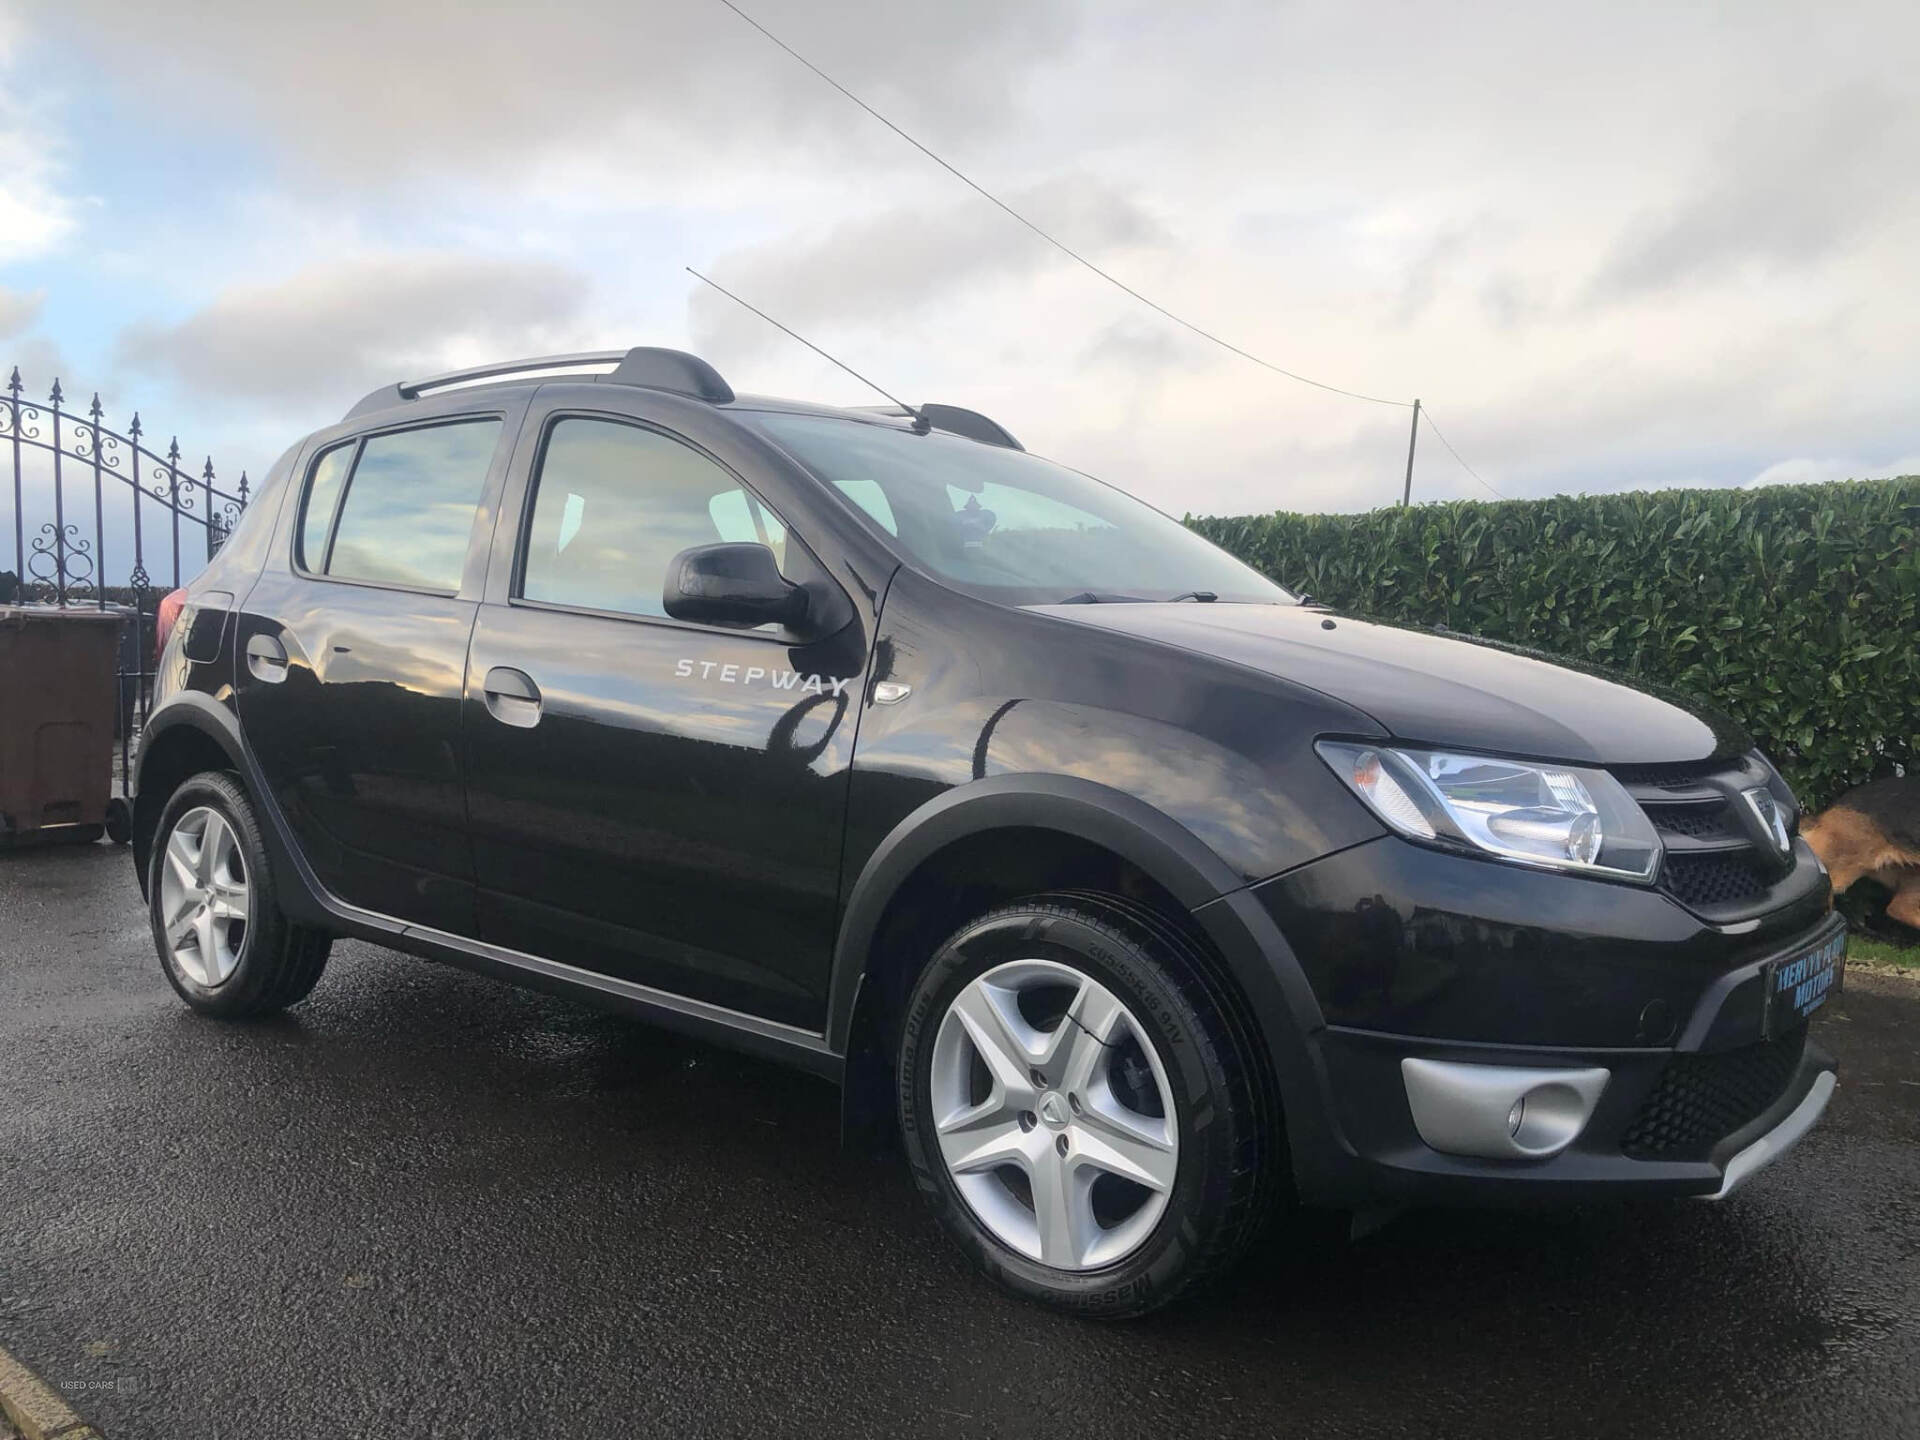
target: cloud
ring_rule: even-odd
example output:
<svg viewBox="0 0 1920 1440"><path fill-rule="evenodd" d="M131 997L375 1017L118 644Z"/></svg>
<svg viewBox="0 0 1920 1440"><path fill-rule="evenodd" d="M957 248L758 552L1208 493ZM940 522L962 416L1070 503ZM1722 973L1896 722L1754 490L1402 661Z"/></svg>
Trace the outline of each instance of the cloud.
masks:
<svg viewBox="0 0 1920 1440"><path fill-rule="evenodd" d="M1593 283L1597 295L1623 296L1698 280L1726 279L1729 270L1756 265L1773 270L1813 262L1914 209L1914 192L1905 177L1912 164L1911 142L1920 123L1920 109L1878 91L1849 91L1754 120L1743 116L1667 211L1645 215L1628 229Z"/></svg>
<svg viewBox="0 0 1920 1440"><path fill-rule="evenodd" d="M287 433L334 418L359 389L480 357L651 342L706 350L739 389L869 404L861 387L681 273L702 268L904 396L979 406L1031 445L1175 509L1357 508L1397 499L1405 464L1407 414L1308 389L1212 348L1062 258L710 0L586 0L560 7L412 7L353 0L300 10L228 0L76 0L21 16L15 70L51 96L85 96L84 148L48 182L109 207L0 282L47 293L46 318L91 382L115 354L140 370L140 401L233 464L264 462ZM1344 388L1426 404L1472 465L1509 494L1748 480L1778 458L1914 454L1920 193L1905 180L1920 134L1910 58L1920 47L1920 6L1885 0L1818 15L1791 1L1610 8L1602 25L1560 7L1401 7L1384 26L1377 10L1339 2L985 0L962 11L927 0L741 0L770 26L935 150L1155 300L1274 363ZM1425 433L1416 464L1416 497L1482 493Z"/></svg>
<svg viewBox="0 0 1920 1440"><path fill-rule="evenodd" d="M37 400L46 398L55 379L64 380L66 389L77 392L73 370L61 348L43 334L30 334L9 343L7 354L12 369L0 364L0 381L4 381L16 368L23 380L23 398Z"/></svg>
<svg viewBox="0 0 1920 1440"><path fill-rule="evenodd" d="M281 281L231 287L179 322L130 326L119 338L118 360L131 370L171 380L187 394L271 404L342 404L378 384L475 361L562 349L579 325L589 291L584 278L554 263L437 253L362 255L309 268Z"/></svg>
<svg viewBox="0 0 1920 1440"><path fill-rule="evenodd" d="M45 298L45 291L19 292L0 285L0 339L9 339L29 329L38 317Z"/></svg>
<svg viewBox="0 0 1920 1440"><path fill-rule="evenodd" d="M1073 263L1024 226L975 196L923 208L892 208L842 223L814 239L794 234L721 257L710 272L718 283L803 334L831 325L878 324L927 306L950 308L957 297L993 283ZM1161 240L1163 232L1152 216L1131 198L1091 178L1075 176L1008 196L1010 204L1090 255ZM794 343L710 287L697 286L690 302L690 328L696 345L723 357L740 357Z"/></svg>
<svg viewBox="0 0 1920 1440"><path fill-rule="evenodd" d="M704 165L719 150L796 146L825 131L844 134L874 123L838 99L761 35L714 0L578 0L562 5L498 5L474 10L359 0L290 9L248 0L186 0L160 7L143 0L79 0L64 9L111 71L114 58L137 65L171 110L250 123L318 177L369 180L476 170L491 178L534 155L617 144L631 173ZM1075 27L1069 0L971 0L962 14L937 0L899 0L871 13L830 0L752 0L742 8L901 120L978 133L1012 124L1022 77L1066 42ZM215 36L219 43L181 43L184 36Z"/></svg>
<svg viewBox="0 0 1920 1440"><path fill-rule="evenodd" d="M15 173L0 179L0 265L37 257L50 252L74 230L72 205L53 188L49 176L52 167L29 156ZM18 153L23 142L17 136L0 129L0 149Z"/></svg>
<svg viewBox="0 0 1920 1440"><path fill-rule="evenodd" d="M73 234L76 224L76 204L61 188L60 144L48 119L18 97L12 36L0 25L0 155L5 157L0 166L0 266L45 255Z"/></svg>
<svg viewBox="0 0 1920 1440"><path fill-rule="evenodd" d="M1223 352L1158 316L1124 318L1102 329L1080 354L1079 363L1086 368L1149 381L1174 371L1197 371L1223 362Z"/></svg>

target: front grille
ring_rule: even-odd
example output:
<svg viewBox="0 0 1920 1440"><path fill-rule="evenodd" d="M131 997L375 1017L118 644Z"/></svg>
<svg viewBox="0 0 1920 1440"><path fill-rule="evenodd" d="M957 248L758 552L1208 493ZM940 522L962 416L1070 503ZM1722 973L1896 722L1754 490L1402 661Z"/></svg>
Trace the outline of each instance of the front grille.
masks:
<svg viewBox="0 0 1920 1440"><path fill-rule="evenodd" d="M1664 764L1613 767L1612 772L1619 781L1630 787L1647 787L1673 789L1684 789L1715 773L1712 764Z"/></svg>
<svg viewBox="0 0 1920 1440"><path fill-rule="evenodd" d="M1620 1144L1624 1154L1635 1160L1694 1161L1706 1159L1716 1144L1763 1114L1782 1097L1802 1061L1808 1031L1803 1027L1769 1041L1713 1054L1677 1054L1670 1060L1655 1087L1627 1129Z"/></svg>
<svg viewBox="0 0 1920 1440"><path fill-rule="evenodd" d="M1676 806L1648 806L1649 812L1658 812L1656 823L1663 834L1679 834L1694 838L1735 838L1729 828L1724 805L1686 807Z"/></svg>
<svg viewBox="0 0 1920 1440"><path fill-rule="evenodd" d="M1757 831L1741 791L1766 783L1766 770L1754 759L1739 759L1718 763L1616 767L1613 771L1659 832L1665 851L1659 883L1676 901L1719 923L1744 919L1767 908L1773 887L1784 871L1777 849Z"/></svg>
<svg viewBox="0 0 1920 1440"><path fill-rule="evenodd" d="M1768 887L1749 859L1721 855L1679 856L1670 854L1663 864L1662 883L1681 903L1695 909L1716 910L1766 897Z"/></svg>

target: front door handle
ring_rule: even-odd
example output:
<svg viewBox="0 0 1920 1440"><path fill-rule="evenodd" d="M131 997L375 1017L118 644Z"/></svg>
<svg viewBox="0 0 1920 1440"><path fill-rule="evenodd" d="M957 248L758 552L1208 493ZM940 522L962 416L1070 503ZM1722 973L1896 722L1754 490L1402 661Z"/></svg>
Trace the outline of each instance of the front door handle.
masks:
<svg viewBox="0 0 1920 1440"><path fill-rule="evenodd" d="M289 655L279 640L270 634L256 634L249 639L246 648L246 661L249 672L262 683L277 684L286 680L289 669Z"/></svg>
<svg viewBox="0 0 1920 1440"><path fill-rule="evenodd" d="M506 667L494 667L487 672L483 688L486 706L495 719L504 724L518 728L531 728L539 722L542 705L540 691L531 678L521 671Z"/></svg>

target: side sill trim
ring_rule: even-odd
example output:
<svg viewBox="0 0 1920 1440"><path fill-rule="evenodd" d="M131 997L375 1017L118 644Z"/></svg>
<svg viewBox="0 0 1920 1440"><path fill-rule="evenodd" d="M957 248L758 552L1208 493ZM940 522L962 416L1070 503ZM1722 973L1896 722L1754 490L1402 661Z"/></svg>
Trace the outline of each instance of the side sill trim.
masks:
<svg viewBox="0 0 1920 1440"><path fill-rule="evenodd" d="M1699 1198L1707 1200L1723 1200L1754 1174L1783 1155L1802 1139L1824 1112L1836 1087L1836 1074L1828 1069L1818 1076L1804 1099L1776 1127L1741 1150L1728 1162L1719 1190Z"/></svg>
<svg viewBox="0 0 1920 1440"><path fill-rule="evenodd" d="M817 1072L837 1076L841 1063L821 1034L711 1003L426 926L407 924L400 930L400 938L415 945L428 946L454 960L466 959L558 983L571 990L597 992L660 1021L717 1035L728 1034L761 1042L757 1048L784 1051Z"/></svg>

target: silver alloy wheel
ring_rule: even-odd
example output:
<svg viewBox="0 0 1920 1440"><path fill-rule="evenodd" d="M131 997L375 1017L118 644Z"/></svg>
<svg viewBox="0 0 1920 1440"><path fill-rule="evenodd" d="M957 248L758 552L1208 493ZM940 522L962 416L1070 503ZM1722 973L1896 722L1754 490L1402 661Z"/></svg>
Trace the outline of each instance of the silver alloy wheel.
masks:
<svg viewBox="0 0 1920 1440"><path fill-rule="evenodd" d="M1032 958L1004 963L975 978L960 991L941 1020L932 1052L930 1086L934 1125L945 1167L976 1218L999 1240L1017 1252L1052 1268L1081 1272L1116 1263L1143 1244L1166 1209L1178 1168L1175 1099L1163 1065L1146 1033L1121 1001L1103 985L1064 963ZM1066 1002L1057 1023L1040 1029L1029 1014L1048 1018Z"/></svg>
<svg viewBox="0 0 1920 1440"><path fill-rule="evenodd" d="M210 990L225 982L237 967L244 942L249 906L248 883L238 841L230 822L215 809L203 805L181 815L167 838L160 888L161 915L165 941L178 969L189 978Z"/></svg>

